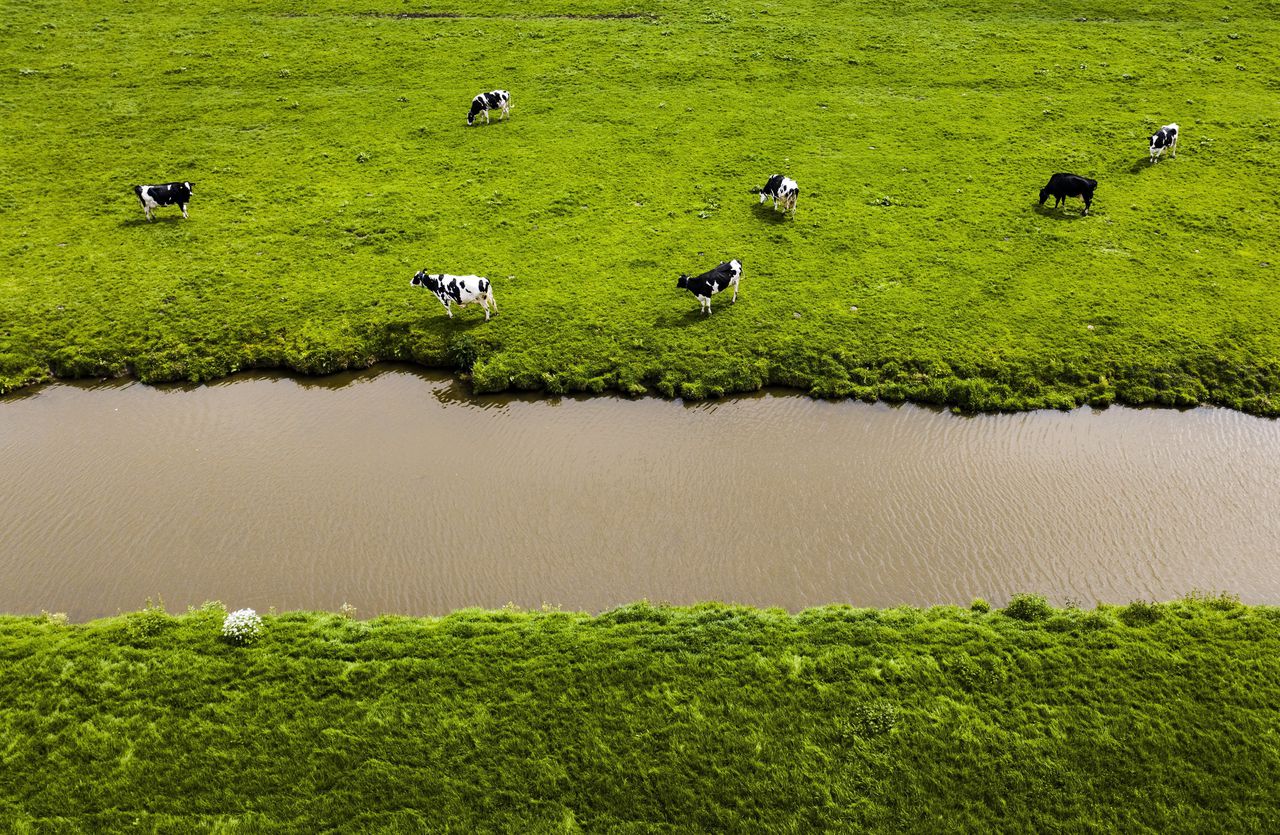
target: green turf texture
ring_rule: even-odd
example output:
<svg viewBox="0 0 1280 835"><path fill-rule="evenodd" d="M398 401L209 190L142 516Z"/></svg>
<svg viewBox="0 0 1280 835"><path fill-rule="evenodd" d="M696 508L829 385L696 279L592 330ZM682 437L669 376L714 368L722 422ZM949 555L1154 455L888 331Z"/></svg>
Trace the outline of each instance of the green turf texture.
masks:
<svg viewBox="0 0 1280 835"><path fill-rule="evenodd" d="M219 637L223 611L214 605L173 618L157 608L74 626L39 617L0 617L0 827L12 832L299 832L1268 832L1280 829L1280 610L1203 596L1167 604L1057 610L1024 596L1002 611L822 608L795 614L710 604L680 609L638 603L596 616L556 612L463 611L438 619L384 617L365 622L317 612L268 616L259 642L237 647Z"/></svg>
<svg viewBox="0 0 1280 835"><path fill-rule="evenodd" d="M257 366L321 373L395 359L472 371L476 390L614 391L704 397L780 383L822 395L936 402L971 409L1210 403L1280 415L1280 215L1275 120L1280 118L1280 19L1275 2L863 2L647 3L468 0L442 6L387 0L231 0L227 3L3 0L0 42L0 392L50 378L133 373L145 381L207 380ZM478 306L447 319L438 301L408 281L422 269L490 277L501 314L486 325ZM745 264L739 303L718 295L710 318L675 280L735 257ZM1058 170L1098 179L1094 212L1037 210L1037 190ZM189 221L169 207L148 225L130 188L173 179L196 183ZM798 179L802 193L794 221L760 207L751 190L779 171ZM466 128L470 97L497 87L512 91L510 121ZM1178 158L1147 163L1148 134L1173 120L1182 126Z"/></svg>

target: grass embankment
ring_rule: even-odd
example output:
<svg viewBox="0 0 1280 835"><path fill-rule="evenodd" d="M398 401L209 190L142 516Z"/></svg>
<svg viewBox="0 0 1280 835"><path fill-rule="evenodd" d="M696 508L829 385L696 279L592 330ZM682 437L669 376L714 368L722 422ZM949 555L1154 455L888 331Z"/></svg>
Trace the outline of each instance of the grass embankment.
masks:
<svg viewBox="0 0 1280 835"><path fill-rule="evenodd" d="M400 1L184 3L6 3L0 26L0 391L54 377L133 373L145 380L205 380L255 366L319 373L391 359L473 369L476 389L610 390L703 396L779 383L823 394L941 402L977 409L1124 403L1217 403L1265 414L1280 414L1280 215L1274 191L1280 25L1269 2L988 4L954 0L920 3L651 3L470 0L436 8L442 17L401 17L424 7ZM491 277L502 314L486 325L475 308L449 322L435 299L407 284L418 268ZM674 280L733 256L746 266L738 305L721 296L708 320ZM1094 213L1037 211L1036 191L1057 170L1099 179ZM171 208L146 225L130 186L178 179L197 184L189 222ZM794 223L758 208L750 189L782 170L803 189ZM463 121L471 95L500 86L513 92L511 121L468 130ZM1147 164L1147 135L1170 120L1183 126L1178 159Z"/></svg>
<svg viewBox="0 0 1280 835"><path fill-rule="evenodd" d="M441 619L385 617L367 623L315 612L268 616L259 642L237 647L221 639L222 610L212 607L173 618L154 610L70 626L42 618L0 617L0 823L12 831L506 831L856 832L861 831L1275 831L1279 826L1280 611L1217 598L1058 611L1018 597L1008 610L986 613L953 608L866 610L832 607L793 614L713 605L674 609L636 604L594 617L582 614L462 611Z"/></svg>

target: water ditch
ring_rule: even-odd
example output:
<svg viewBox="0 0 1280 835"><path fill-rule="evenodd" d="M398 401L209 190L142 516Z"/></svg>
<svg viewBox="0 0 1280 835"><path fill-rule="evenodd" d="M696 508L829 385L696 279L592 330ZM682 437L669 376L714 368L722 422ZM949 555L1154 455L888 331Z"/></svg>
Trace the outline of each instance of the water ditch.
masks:
<svg viewBox="0 0 1280 835"><path fill-rule="evenodd" d="M834 602L871 606L968 602L978 595L998 604L1017 591L1043 592L1056 603L1169 599L1195 589L1232 591L1246 602L1280 604L1280 423L1224 410L1087 410L965 417L920 408L816 401L786 392L691 404L656 399L471 397L453 380L418 370L390 367L321 379L250 375L203 387L151 387L129 382L52 385L0 399L0 612L66 611L77 620L139 608L150 597L175 611L216 598L233 607L334 610L347 601L363 616L379 613L438 614L466 606L547 605L594 612L640 598L681 604L710 599L793 609Z"/></svg>

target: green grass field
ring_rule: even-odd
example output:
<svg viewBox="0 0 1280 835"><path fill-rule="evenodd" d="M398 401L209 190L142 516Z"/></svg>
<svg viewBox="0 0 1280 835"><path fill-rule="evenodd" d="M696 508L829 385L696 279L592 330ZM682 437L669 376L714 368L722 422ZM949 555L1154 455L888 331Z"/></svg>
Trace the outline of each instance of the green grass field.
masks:
<svg viewBox="0 0 1280 835"><path fill-rule="evenodd" d="M822 608L797 614L712 605L675 609L637 604L599 615L463 611L438 620L386 617L367 622L318 613L268 616L259 642L235 647L219 637L223 611L214 606L173 618L155 609L75 626L35 617L0 617L0 826L10 832L628 832L1273 832L1279 828L1280 610L1203 597L1169 604L1053 610L1016 598L1005 611Z"/></svg>
<svg viewBox="0 0 1280 835"><path fill-rule="evenodd" d="M472 0L442 7L411 2L248 0L221 3L5 1L0 31L0 392L50 378L132 373L147 381L206 380L256 366L320 373L392 359L473 370L474 388L655 392L699 397L781 383L824 395L943 402L967 409L1010 409L1095 403L1219 404L1280 415L1280 236L1275 119L1280 118L1280 26L1275 2L1116 4L1085 0L1028 4L767 2L714 4ZM486 325L477 306L448 321L436 300L407 282L420 269L491 277L501 314ZM674 280L734 257L745 263L739 304L718 296L710 319ZM1037 211L1037 190L1058 170L1100 180L1093 213ZM148 225L130 187L172 180L195 182L190 221L170 207ZM798 179L802 191L794 223L759 207L750 191L778 171ZM513 91L511 120L466 129L470 97L498 86ZM1147 164L1147 135L1171 120L1183 127L1178 158Z"/></svg>

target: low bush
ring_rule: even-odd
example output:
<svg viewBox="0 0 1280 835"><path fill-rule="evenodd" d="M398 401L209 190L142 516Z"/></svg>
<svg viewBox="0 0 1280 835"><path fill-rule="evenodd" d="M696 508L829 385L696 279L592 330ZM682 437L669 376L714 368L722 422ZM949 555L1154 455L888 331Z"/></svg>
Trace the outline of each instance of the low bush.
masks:
<svg viewBox="0 0 1280 835"><path fill-rule="evenodd" d="M1043 596L1032 594L1016 594L1011 599L1009 603L1001 612L1008 617L1027 622L1043 621L1049 618L1053 613L1053 609Z"/></svg>
<svg viewBox="0 0 1280 835"><path fill-rule="evenodd" d="M1143 601L1134 601L1123 608L1119 614L1120 619L1127 625L1133 627L1150 625L1161 619L1163 612L1159 605Z"/></svg>
<svg viewBox="0 0 1280 835"><path fill-rule="evenodd" d="M224 619L222 626L222 636L232 643L242 645L247 645L256 641L261 637L263 630L263 620L252 608L245 608L228 613Z"/></svg>

